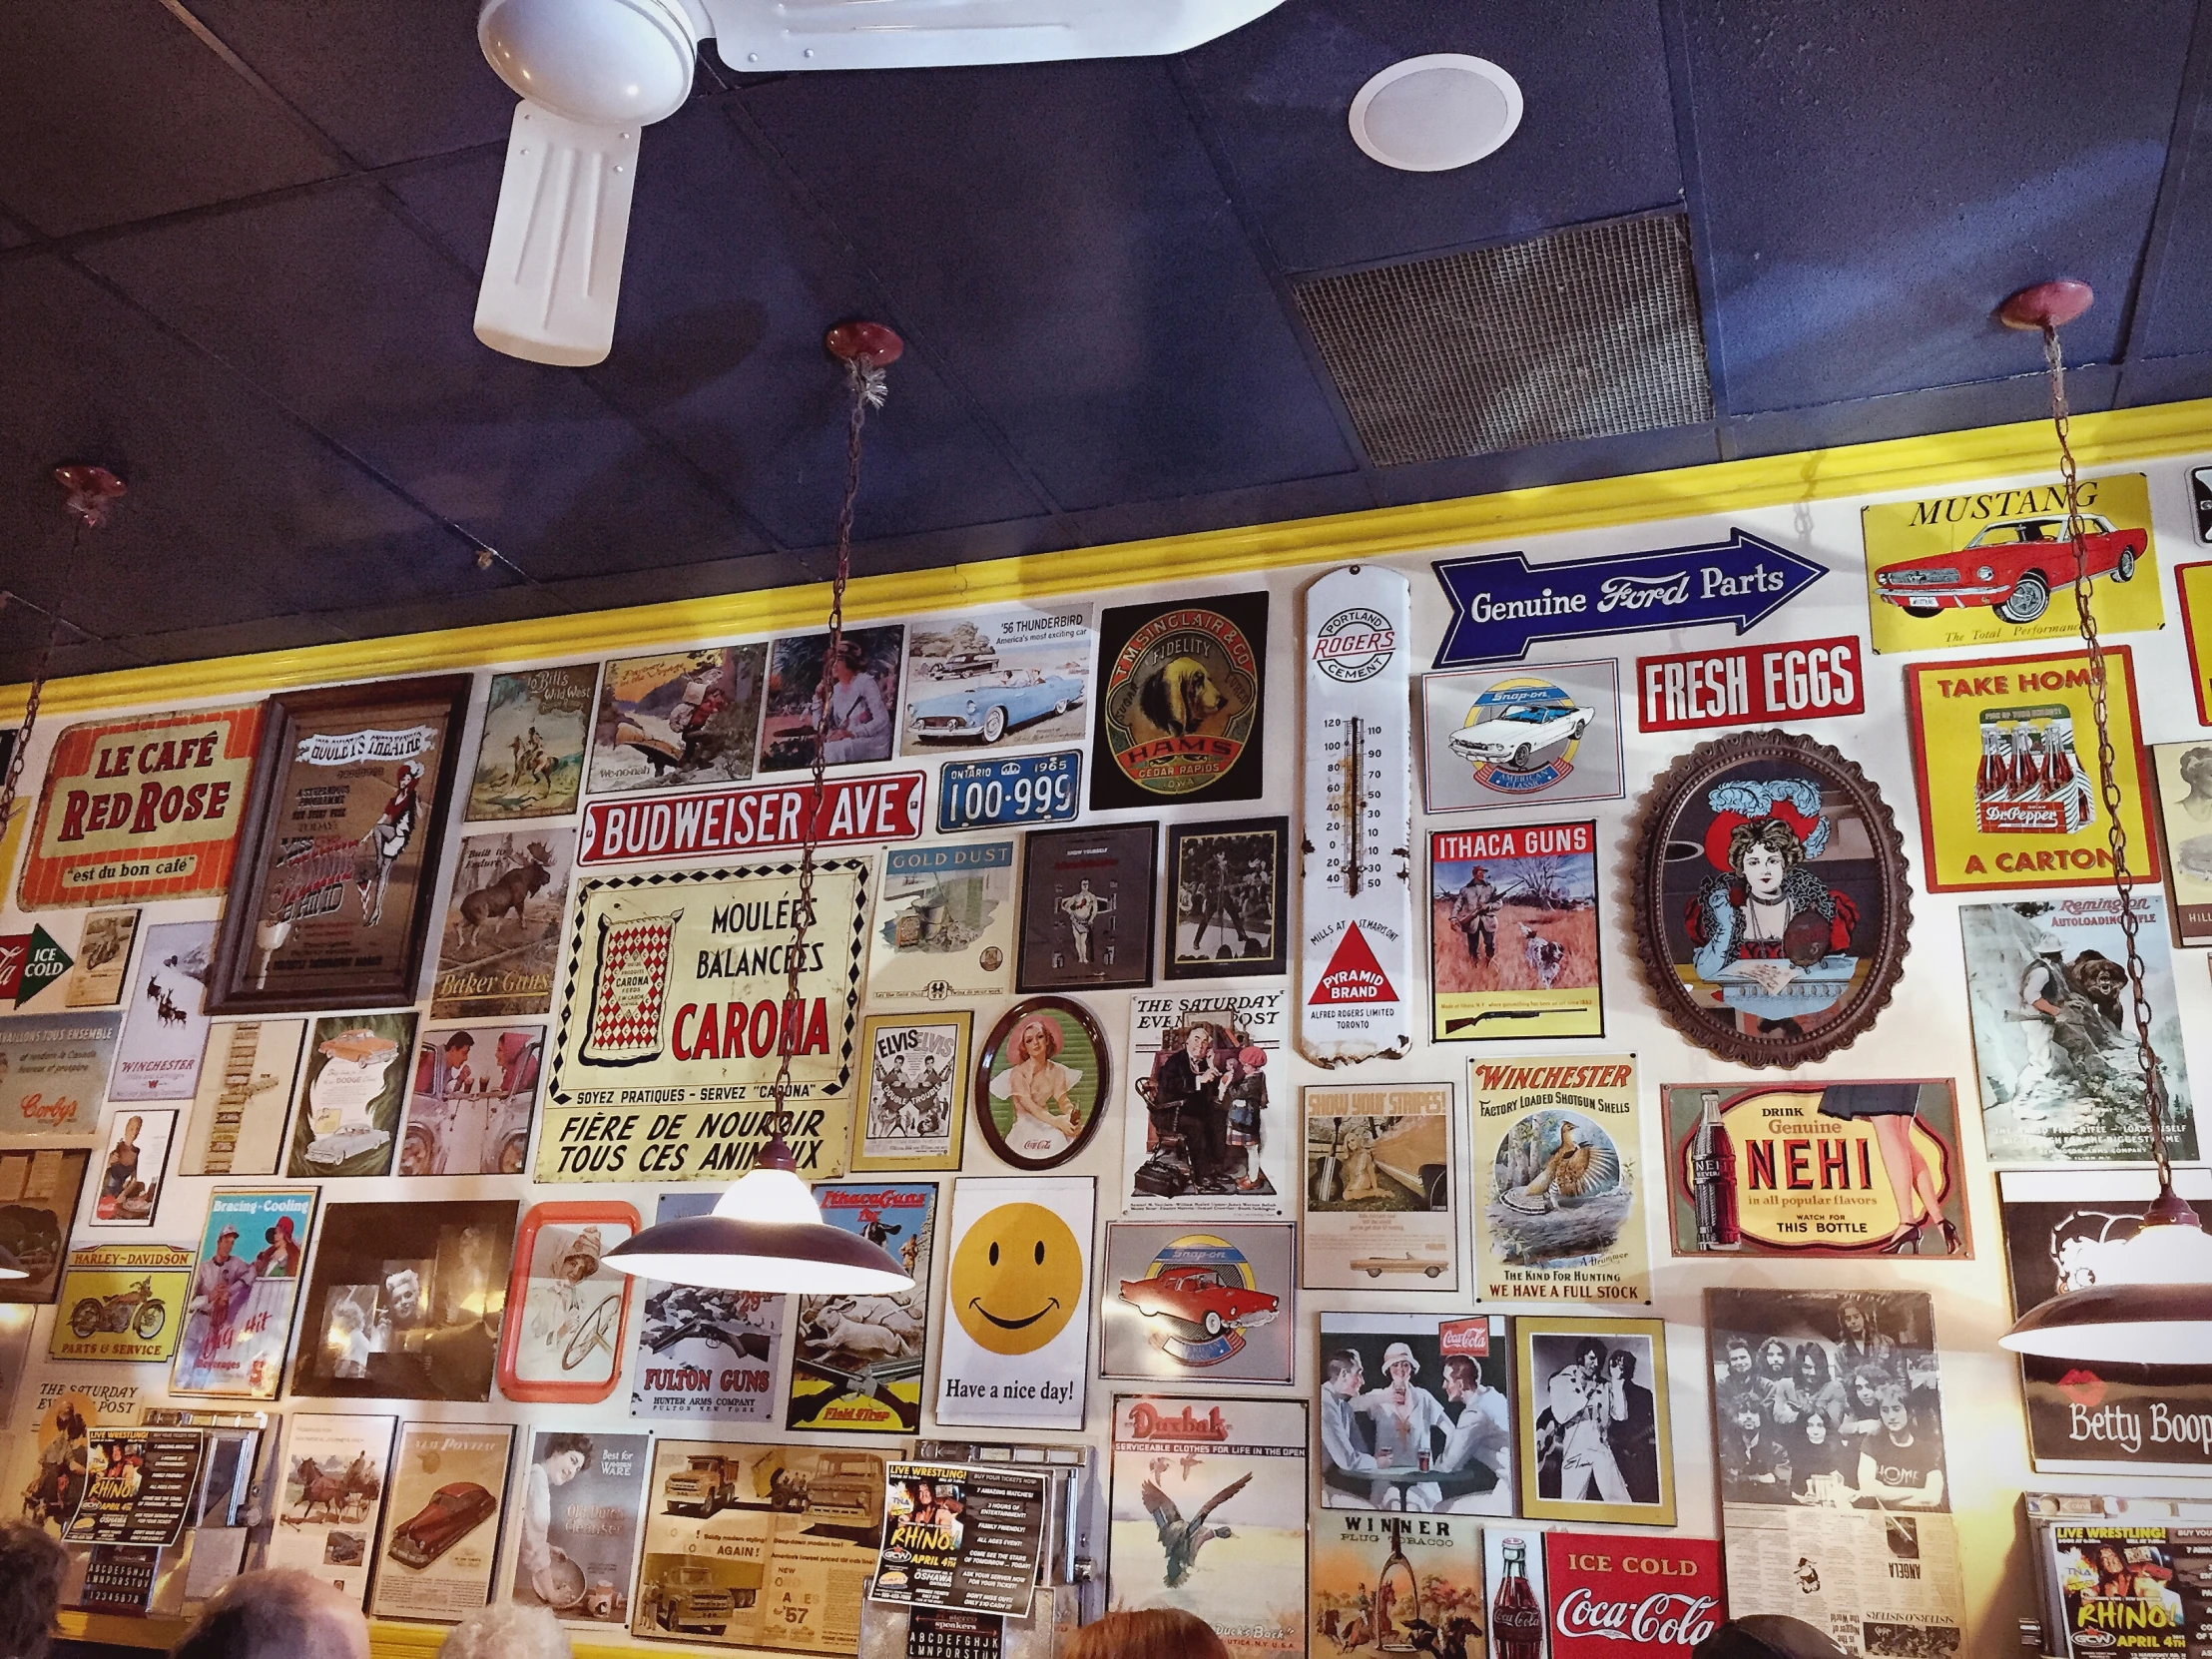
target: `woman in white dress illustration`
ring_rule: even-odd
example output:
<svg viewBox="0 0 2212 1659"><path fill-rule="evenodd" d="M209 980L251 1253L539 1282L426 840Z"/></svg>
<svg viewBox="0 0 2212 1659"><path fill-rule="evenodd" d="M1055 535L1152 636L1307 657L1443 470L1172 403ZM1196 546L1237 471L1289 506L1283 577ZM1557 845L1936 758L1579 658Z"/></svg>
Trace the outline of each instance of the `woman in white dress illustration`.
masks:
<svg viewBox="0 0 2212 1659"><path fill-rule="evenodd" d="M1083 1075L1055 1058L1062 1048L1062 1035L1056 1021L1041 1015L1024 1020L1016 1032L1013 1046L1018 1060L990 1083L993 1096L1009 1101L1013 1114L1005 1137L1008 1150L1020 1158L1044 1161L1065 1154L1084 1126L1071 1093Z"/></svg>

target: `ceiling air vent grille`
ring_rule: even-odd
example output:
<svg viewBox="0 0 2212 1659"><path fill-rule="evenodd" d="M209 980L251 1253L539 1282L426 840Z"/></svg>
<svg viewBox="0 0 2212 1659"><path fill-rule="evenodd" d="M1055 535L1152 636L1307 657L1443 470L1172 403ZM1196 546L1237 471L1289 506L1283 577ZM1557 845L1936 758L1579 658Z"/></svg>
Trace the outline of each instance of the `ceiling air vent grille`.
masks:
<svg viewBox="0 0 2212 1659"><path fill-rule="evenodd" d="M1425 461L1707 421L1712 405L1686 226L1680 215L1654 215L1569 229L1524 242L1315 279L1298 285L1298 301L1371 459L1381 466Z"/></svg>

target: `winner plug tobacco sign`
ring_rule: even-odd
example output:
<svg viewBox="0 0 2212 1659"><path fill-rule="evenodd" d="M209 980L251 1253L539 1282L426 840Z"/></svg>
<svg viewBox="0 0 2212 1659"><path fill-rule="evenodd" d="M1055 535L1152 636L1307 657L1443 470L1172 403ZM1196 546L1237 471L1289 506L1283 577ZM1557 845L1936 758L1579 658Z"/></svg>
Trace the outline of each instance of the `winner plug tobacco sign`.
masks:
<svg viewBox="0 0 2212 1659"><path fill-rule="evenodd" d="M711 1180L743 1172L771 1130L770 1089L785 1053L792 1057L792 1143L802 1174L816 1180L842 1174L849 1142L854 1047L871 859L820 859L798 998L788 998L788 955L799 901L797 864L628 876L582 882L536 1171L539 1181Z"/></svg>

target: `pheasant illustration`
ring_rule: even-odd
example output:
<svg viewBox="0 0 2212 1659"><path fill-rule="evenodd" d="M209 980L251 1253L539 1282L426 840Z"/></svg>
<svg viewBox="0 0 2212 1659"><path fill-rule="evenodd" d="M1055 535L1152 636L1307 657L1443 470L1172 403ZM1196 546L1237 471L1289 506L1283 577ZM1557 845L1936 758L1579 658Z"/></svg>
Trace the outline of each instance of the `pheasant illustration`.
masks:
<svg viewBox="0 0 2212 1659"><path fill-rule="evenodd" d="M1560 1199L1572 1199L1607 1188L1619 1179L1619 1158L1609 1147L1578 1144L1574 1124L1561 1123L1559 1144L1525 1187L1500 1191L1500 1200L1511 1208L1538 1215L1557 1209Z"/></svg>
<svg viewBox="0 0 2212 1659"><path fill-rule="evenodd" d="M1154 1520L1165 1555L1164 1584L1171 1588L1180 1586L1192 1571L1198 1551L1210 1538L1226 1538L1234 1535L1227 1525L1209 1527L1206 1523L1212 1512L1247 1485L1253 1476L1248 1473L1213 1494L1188 1522L1184 1520L1178 1506L1155 1481L1147 1478L1141 1490L1142 1502Z"/></svg>

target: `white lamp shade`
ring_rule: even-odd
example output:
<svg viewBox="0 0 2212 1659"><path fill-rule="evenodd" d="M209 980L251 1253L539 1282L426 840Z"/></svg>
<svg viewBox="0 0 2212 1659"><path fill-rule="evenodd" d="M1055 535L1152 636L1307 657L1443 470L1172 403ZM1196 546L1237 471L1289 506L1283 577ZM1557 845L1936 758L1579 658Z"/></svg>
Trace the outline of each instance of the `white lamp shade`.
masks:
<svg viewBox="0 0 2212 1659"><path fill-rule="evenodd" d="M805 1183L792 1170L756 1166L722 1195L711 1214L659 1223L607 1253L605 1263L624 1272L671 1283L768 1294L888 1294L910 1289L915 1282L893 1258L872 1242L825 1223Z"/></svg>
<svg viewBox="0 0 2212 1659"><path fill-rule="evenodd" d="M2149 1225L2105 1256L2096 1283L2062 1293L2027 1312L1999 1342L2013 1352L2055 1359L2158 1366L2212 1366L2212 1238L2195 1225Z"/></svg>

